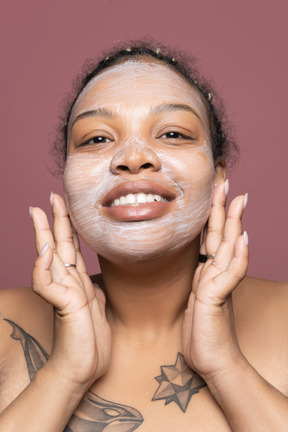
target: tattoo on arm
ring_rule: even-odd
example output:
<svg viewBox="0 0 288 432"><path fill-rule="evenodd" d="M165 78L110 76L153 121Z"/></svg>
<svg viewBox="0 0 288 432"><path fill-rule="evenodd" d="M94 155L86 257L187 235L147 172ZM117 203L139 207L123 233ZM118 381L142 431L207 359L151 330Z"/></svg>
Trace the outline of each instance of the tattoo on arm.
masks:
<svg viewBox="0 0 288 432"><path fill-rule="evenodd" d="M151 401L161 400L165 400L165 405L166 405L172 402L176 403L183 412L185 412L193 395L199 392L202 387L206 386L206 384L199 375L190 368L186 362L183 355L179 352L178 353L176 361L174 365L169 365L161 366L161 374L155 378L159 385Z"/></svg>
<svg viewBox="0 0 288 432"><path fill-rule="evenodd" d="M23 328L8 319L3 319L6 321L12 326L13 330L11 337L15 340L19 340L22 346L28 370L29 376L31 381L44 364L45 364L49 357L47 353L37 340L29 334L25 332Z"/></svg>
<svg viewBox="0 0 288 432"><path fill-rule="evenodd" d="M91 391L88 391L82 400L75 413L74 413L64 431L65 432L101 432L109 429L118 432L131 432L138 428L144 420L140 412L132 407L108 401L101 398ZM31 381L37 373L50 357L38 341L21 327L9 319L4 319L11 325L13 329L11 336L14 340L20 341L24 354L29 375Z"/></svg>

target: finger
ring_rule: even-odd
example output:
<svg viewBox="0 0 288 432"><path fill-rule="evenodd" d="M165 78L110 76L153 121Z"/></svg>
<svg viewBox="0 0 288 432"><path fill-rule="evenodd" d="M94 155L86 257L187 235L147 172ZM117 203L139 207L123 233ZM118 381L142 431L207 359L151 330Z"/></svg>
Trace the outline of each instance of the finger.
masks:
<svg viewBox="0 0 288 432"><path fill-rule="evenodd" d="M50 270L54 259L54 254L52 248L50 248L48 244L46 244L35 261L32 274L32 288L34 292L46 301L52 305L57 308L63 308L65 295L67 288L60 284L53 283L52 274Z"/></svg>
<svg viewBox="0 0 288 432"><path fill-rule="evenodd" d="M215 257L213 261L213 265L217 267L220 271L226 269L234 255L235 244L242 232L242 218L245 207L247 203L247 193L244 197L243 195L236 197L231 203L227 215L222 241L219 247Z"/></svg>
<svg viewBox="0 0 288 432"><path fill-rule="evenodd" d="M205 265L200 263L197 268L194 274L192 286L192 292L196 294L197 292L197 288L199 284L201 277L202 270L204 266ZM189 300L190 302L190 299Z"/></svg>
<svg viewBox="0 0 288 432"><path fill-rule="evenodd" d="M226 216L225 211L226 199L226 195L225 191L227 190L228 179L226 182L219 185L215 188L210 216L208 222L207 234L205 246L206 246L206 253L209 255L214 255L217 251L220 244L221 244Z"/></svg>
<svg viewBox="0 0 288 432"><path fill-rule="evenodd" d="M106 299L105 295L103 291L100 287L96 286L95 289L95 294L99 305L100 311L102 315L106 315Z"/></svg>
<svg viewBox="0 0 288 432"><path fill-rule="evenodd" d="M87 274L87 270L81 251L80 246L80 242L77 234L73 226L74 225L71 225L72 231L72 236L75 250L76 254L76 258L77 268L80 273L84 273Z"/></svg>
<svg viewBox="0 0 288 432"><path fill-rule="evenodd" d="M54 222L54 231L55 243L58 255L59 255L64 263L77 265L76 258L76 253L73 239L72 234L72 230L67 210L65 204L63 200L59 195L52 193L51 198L52 210Z"/></svg>
<svg viewBox="0 0 288 432"><path fill-rule="evenodd" d="M52 280L50 269L51 265L53 261L53 252L48 243L45 244L43 248L39 255L35 261L32 273L32 287L35 292L41 290L42 287L48 286L51 284Z"/></svg>
<svg viewBox="0 0 288 432"><path fill-rule="evenodd" d="M54 238L51 231L47 217L44 211L40 208L34 207L35 208L30 208L31 216L33 222L33 226L35 234L35 240L37 252L39 255L45 243L48 243L52 249L55 248Z"/></svg>
<svg viewBox="0 0 288 432"><path fill-rule="evenodd" d="M31 209L31 215L33 223L33 227L35 232L35 236L36 248L39 255L45 244L48 244L51 249L52 249L54 254L50 269L53 280L61 280L65 275L69 274L57 252L55 244L53 235L51 231L47 217L44 211L39 208L35 207Z"/></svg>
<svg viewBox="0 0 288 432"><path fill-rule="evenodd" d="M217 287L217 296L220 303L224 301L227 297L237 286L240 282L245 276L247 271L248 265L249 250L248 247L248 236L246 232L244 232L243 235L239 236L235 244L234 253L233 257L229 265L225 271L217 275L214 279L215 286Z"/></svg>
<svg viewBox="0 0 288 432"><path fill-rule="evenodd" d="M200 247L200 254L205 255L207 255L206 245L207 237L208 223L208 221L203 229L202 240Z"/></svg>
<svg viewBox="0 0 288 432"><path fill-rule="evenodd" d="M95 290L94 286L87 271L86 267L80 248L80 244L78 236L73 226L74 225L71 225L72 229L72 235L75 249L76 253L77 271L81 277L81 281L85 291L89 305L91 305L94 299L97 294ZM101 314L102 312L102 308L100 312ZM105 295L104 298L105 300Z"/></svg>

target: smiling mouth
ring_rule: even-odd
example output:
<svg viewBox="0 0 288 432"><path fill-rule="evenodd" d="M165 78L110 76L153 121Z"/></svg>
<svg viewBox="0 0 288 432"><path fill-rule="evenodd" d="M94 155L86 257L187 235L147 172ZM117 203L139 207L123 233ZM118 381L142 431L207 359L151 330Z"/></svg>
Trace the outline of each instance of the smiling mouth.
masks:
<svg viewBox="0 0 288 432"><path fill-rule="evenodd" d="M132 206L137 206L142 205L147 203L158 202L168 202L172 200L157 194L145 193L141 193L133 194L131 193L124 195L121 196L112 201L108 206L111 207L123 206L127 205Z"/></svg>
<svg viewBox="0 0 288 432"><path fill-rule="evenodd" d="M104 207L133 206L137 206L145 204L153 203L162 202L166 203L174 200L176 196L175 191L154 182L141 180L143 181L125 182L115 187L107 194L102 203L103 208Z"/></svg>
<svg viewBox="0 0 288 432"><path fill-rule="evenodd" d="M107 194L102 202L100 211L109 218L120 221L129 222L147 220L161 217L167 213L176 197L175 190L152 181L143 180L139 181L130 181L122 183L116 186Z"/></svg>

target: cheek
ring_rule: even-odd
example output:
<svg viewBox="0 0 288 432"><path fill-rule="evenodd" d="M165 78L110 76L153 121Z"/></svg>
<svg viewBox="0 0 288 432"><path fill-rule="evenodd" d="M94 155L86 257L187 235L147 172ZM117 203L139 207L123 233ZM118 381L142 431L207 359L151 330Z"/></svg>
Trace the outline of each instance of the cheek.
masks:
<svg viewBox="0 0 288 432"><path fill-rule="evenodd" d="M200 212L207 207L210 211L212 195L214 190L215 172L213 159L210 147L207 143L201 148L183 152L183 154L177 154L177 159L171 155L164 154L160 157L163 162L163 170L165 174L174 180L178 185L180 196L180 206L183 211L188 211L193 209L194 212Z"/></svg>
<svg viewBox="0 0 288 432"><path fill-rule="evenodd" d="M102 159L93 155L72 155L68 158L64 175L64 188L70 216L74 227L85 242L96 252L109 259L121 260L133 262L146 258L155 258L193 241L201 231L207 220L210 212L212 193L214 189L214 169L212 157L203 149L198 149L190 153L185 151L183 155L173 152L158 153L162 163L161 171L157 173L156 182L158 177L175 187L178 196L172 212L159 219L134 223L117 223L103 217L99 211L98 201L120 180L110 172L107 158Z"/></svg>
<svg viewBox="0 0 288 432"><path fill-rule="evenodd" d="M99 211L98 204L99 198L104 192L104 186L109 180L108 178L105 183L105 177L108 177L107 160L97 158L93 155L72 155L68 157L65 168L63 180L66 199L70 217L76 230L81 233L82 230L90 224L93 219L97 216Z"/></svg>

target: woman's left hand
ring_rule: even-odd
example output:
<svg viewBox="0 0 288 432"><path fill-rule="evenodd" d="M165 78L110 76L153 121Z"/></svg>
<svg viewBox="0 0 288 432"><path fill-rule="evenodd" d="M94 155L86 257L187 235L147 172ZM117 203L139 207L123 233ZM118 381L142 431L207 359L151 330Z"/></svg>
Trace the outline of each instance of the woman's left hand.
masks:
<svg viewBox="0 0 288 432"><path fill-rule="evenodd" d="M194 370L208 383L220 374L224 373L234 367L243 356L238 345L234 324L232 301L232 293L244 277L246 273L248 264L248 237L246 233L242 234L242 225L241 221L244 209L247 202L247 196L238 196L231 203L226 218L225 209L226 200L225 189L225 184L221 183L215 189L211 212L203 242L199 253L209 256L213 254L214 258L208 258L207 263L200 263L194 275L192 290L186 311L183 326L183 354L190 367Z"/></svg>

